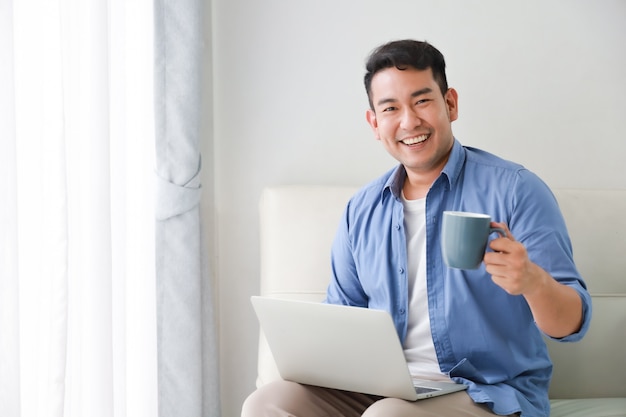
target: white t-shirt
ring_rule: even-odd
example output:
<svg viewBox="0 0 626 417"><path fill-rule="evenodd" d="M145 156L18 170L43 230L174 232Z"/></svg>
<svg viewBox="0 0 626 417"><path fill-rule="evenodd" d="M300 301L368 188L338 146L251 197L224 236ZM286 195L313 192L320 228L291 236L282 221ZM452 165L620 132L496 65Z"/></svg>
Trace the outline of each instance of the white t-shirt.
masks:
<svg viewBox="0 0 626 417"><path fill-rule="evenodd" d="M404 207L404 225L406 230L408 262L408 274L409 308L407 333L403 348L409 369L413 378L418 379L449 381L451 379L446 374L441 372L435 350L432 337L428 307L426 268L427 264L426 249L426 228L425 211L426 199L408 200L402 195Z"/></svg>

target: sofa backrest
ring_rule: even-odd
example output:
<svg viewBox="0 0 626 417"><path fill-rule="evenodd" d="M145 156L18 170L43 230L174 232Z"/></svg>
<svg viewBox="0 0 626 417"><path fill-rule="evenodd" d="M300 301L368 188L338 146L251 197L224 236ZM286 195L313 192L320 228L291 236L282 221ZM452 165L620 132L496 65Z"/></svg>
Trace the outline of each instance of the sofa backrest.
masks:
<svg viewBox="0 0 626 417"><path fill-rule="evenodd" d="M554 191L567 224L572 242L576 264L587 285L593 300L593 315L590 329L582 341L574 343L547 342L554 365L553 376L550 392L551 398L565 398L626 397L626 190L600 190L556 189Z"/></svg>
<svg viewBox="0 0 626 417"><path fill-rule="evenodd" d="M267 187L262 193L260 201L260 294L273 297L312 301L322 301L331 275L330 260L330 248L342 213L349 199L357 189L352 187L302 186ZM261 330L259 344L257 387L280 377L270 351Z"/></svg>
<svg viewBox="0 0 626 417"><path fill-rule="evenodd" d="M626 354L622 351L626 345L626 219L626 190L554 190L567 223L574 247L574 257L593 297L594 312L591 329L583 341L571 344L547 341L554 364L554 375L550 392L551 398L569 398L626 396ZM261 295L285 298L318 301L323 299L330 275L330 246L346 204L355 191L355 187L321 186L285 186L268 188L263 191L260 204ZM257 387L279 377L272 356L261 333L260 338Z"/></svg>

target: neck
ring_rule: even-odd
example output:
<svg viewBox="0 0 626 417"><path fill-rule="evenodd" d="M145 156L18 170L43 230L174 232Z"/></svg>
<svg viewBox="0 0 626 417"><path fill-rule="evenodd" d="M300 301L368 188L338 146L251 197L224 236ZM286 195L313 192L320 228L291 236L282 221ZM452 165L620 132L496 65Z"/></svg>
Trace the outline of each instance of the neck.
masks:
<svg viewBox="0 0 626 417"><path fill-rule="evenodd" d="M413 173L407 172L407 176L403 185L403 191L404 195L407 200L415 200L425 198L430 188L436 177L432 178L428 177L419 176Z"/></svg>

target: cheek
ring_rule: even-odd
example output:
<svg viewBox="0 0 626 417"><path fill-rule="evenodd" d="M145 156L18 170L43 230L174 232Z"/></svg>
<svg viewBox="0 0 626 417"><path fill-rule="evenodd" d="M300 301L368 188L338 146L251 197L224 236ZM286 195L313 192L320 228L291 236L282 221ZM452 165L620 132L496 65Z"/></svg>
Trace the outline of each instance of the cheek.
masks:
<svg viewBox="0 0 626 417"><path fill-rule="evenodd" d="M380 138L391 138L395 137L395 135L397 128L397 123L391 118L386 118L378 121L378 130Z"/></svg>

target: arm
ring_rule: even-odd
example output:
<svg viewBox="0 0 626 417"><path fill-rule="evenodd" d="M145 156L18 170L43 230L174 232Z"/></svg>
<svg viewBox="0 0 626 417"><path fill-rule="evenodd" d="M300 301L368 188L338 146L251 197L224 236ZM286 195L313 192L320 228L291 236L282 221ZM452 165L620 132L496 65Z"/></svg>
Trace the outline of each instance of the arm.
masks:
<svg viewBox="0 0 626 417"><path fill-rule="evenodd" d="M345 210L334 239L331 250L331 265L332 273L324 302L332 304L338 304L367 307L367 297L364 292L359 279L350 241L349 232L349 205Z"/></svg>
<svg viewBox="0 0 626 417"><path fill-rule="evenodd" d="M508 237L495 239L490 244L490 248L494 251L486 254L484 260L487 272L491 274L494 282L510 294L524 296L531 310L536 323L543 332L552 337L559 338L570 335L578 331L581 327L583 319L583 310L581 298L576 290L557 281L539 266L531 261L524 245L516 241L504 223L493 223L493 226L505 229Z"/></svg>

